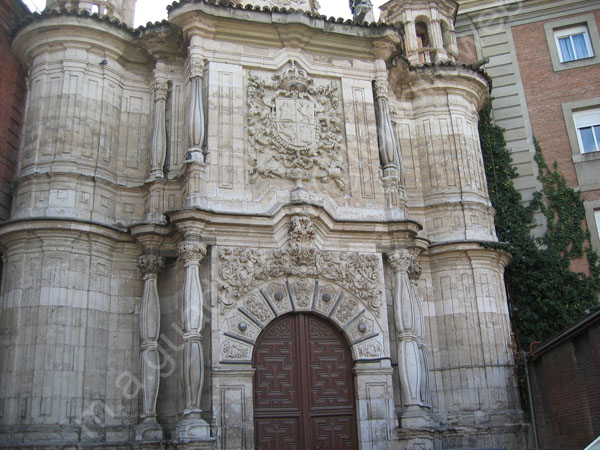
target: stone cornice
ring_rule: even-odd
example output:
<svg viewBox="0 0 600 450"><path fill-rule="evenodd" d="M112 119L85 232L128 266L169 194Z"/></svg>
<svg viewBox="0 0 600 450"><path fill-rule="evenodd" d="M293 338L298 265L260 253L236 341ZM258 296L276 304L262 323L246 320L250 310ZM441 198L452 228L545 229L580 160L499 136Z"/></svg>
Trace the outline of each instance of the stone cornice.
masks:
<svg viewBox="0 0 600 450"><path fill-rule="evenodd" d="M319 52L369 59L375 59L373 43L392 34L402 34L401 28L379 23L367 26L352 21L334 20L315 14L281 8L263 8L234 6L224 2L187 1L180 3L176 3L169 8L169 21L182 28L186 37L197 36L207 39L216 39L253 45L279 48L286 46L305 49L310 52Z"/></svg>
<svg viewBox="0 0 600 450"><path fill-rule="evenodd" d="M0 242L2 246L7 246L10 241L11 246L20 241L24 243L28 242L32 236L39 236L43 235L54 236L59 236L66 239L71 235L75 236L84 237L84 241L92 241L97 238L106 243L111 243L111 245L126 244L131 244L135 245L135 242L126 230L111 226L95 222L81 220L46 217L32 218L18 220L11 220L0 224Z"/></svg>

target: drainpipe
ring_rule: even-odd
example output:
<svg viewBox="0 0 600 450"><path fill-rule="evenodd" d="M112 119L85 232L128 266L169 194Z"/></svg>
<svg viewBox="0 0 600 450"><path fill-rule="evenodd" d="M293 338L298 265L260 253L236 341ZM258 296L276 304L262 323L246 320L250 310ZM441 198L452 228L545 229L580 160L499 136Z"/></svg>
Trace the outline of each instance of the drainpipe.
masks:
<svg viewBox="0 0 600 450"><path fill-rule="evenodd" d="M530 377L528 368L529 356L526 352L521 352L524 360L525 371L527 384L527 390L529 402L530 412L532 423L533 428L534 446L535 449L539 449L538 437L537 432L535 412L534 408L532 391L531 388Z"/></svg>

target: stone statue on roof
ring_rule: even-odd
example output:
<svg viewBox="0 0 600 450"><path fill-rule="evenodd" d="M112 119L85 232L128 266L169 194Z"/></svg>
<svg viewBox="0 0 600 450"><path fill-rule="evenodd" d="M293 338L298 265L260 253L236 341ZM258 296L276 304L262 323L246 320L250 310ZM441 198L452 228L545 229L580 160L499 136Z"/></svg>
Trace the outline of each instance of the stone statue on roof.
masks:
<svg viewBox="0 0 600 450"><path fill-rule="evenodd" d="M362 22L375 22L373 10L373 6L370 0L349 0L349 5L355 21Z"/></svg>

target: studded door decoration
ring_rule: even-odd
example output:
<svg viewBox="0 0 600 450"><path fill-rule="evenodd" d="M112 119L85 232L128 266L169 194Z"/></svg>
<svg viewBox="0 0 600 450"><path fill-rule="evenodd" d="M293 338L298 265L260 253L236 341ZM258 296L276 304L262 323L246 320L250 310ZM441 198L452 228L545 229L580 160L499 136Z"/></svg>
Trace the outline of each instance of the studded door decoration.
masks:
<svg viewBox="0 0 600 450"><path fill-rule="evenodd" d="M255 369L254 386L255 441L257 450L313 449L334 450L338 449L349 450L357 448L354 383L352 375L352 357L344 337L331 324L316 316L308 314L290 314L273 321L260 336L255 348L253 363Z"/></svg>

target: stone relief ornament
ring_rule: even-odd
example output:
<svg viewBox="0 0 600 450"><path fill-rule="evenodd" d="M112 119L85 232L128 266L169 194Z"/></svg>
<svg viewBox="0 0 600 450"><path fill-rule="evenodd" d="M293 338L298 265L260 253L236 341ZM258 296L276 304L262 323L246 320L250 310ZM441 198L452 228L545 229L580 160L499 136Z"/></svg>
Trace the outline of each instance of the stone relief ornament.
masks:
<svg viewBox="0 0 600 450"><path fill-rule="evenodd" d="M358 347L357 351L360 358L375 358L380 356L382 351L381 344L377 342L372 342L359 347Z"/></svg>
<svg viewBox="0 0 600 450"><path fill-rule="evenodd" d="M251 73L248 78L248 118L250 183L256 182L258 178L276 178L292 180L296 183L316 179L323 183L333 182L344 193L346 189L344 178L344 165L342 156L343 124L341 118L339 89L335 82L317 86L304 70L297 68L293 62L289 68L267 80Z"/></svg>
<svg viewBox="0 0 600 450"><path fill-rule="evenodd" d="M300 262L292 249L281 250L238 248L224 247L219 250L219 299L226 308L230 308L247 293L260 284L274 278L294 276L326 279L335 283L350 291L366 304L376 316L379 316L382 296L380 258L375 254L347 253L316 250L309 260Z"/></svg>
<svg viewBox="0 0 600 450"><path fill-rule="evenodd" d="M142 274L149 274L147 273L157 274L162 271L165 265L164 258L159 256L151 255L142 255L138 257L137 264L138 268Z"/></svg>
<svg viewBox="0 0 600 450"><path fill-rule="evenodd" d="M339 308L335 314L336 318L338 319L340 323L346 323L349 319L353 317L357 311L358 307L358 304L355 299L350 298L344 301Z"/></svg>
<svg viewBox="0 0 600 450"><path fill-rule="evenodd" d="M294 216L292 219L292 226L290 244L292 251L296 252L296 257L301 261L310 261L315 252L314 244L315 230L314 226L310 217L304 216Z"/></svg>
<svg viewBox="0 0 600 450"><path fill-rule="evenodd" d="M222 351L224 356L229 359L249 359L250 352L250 348L241 344L231 341L226 341L222 348Z"/></svg>
<svg viewBox="0 0 600 450"><path fill-rule="evenodd" d="M245 300L245 305L249 312L252 314L262 322L264 323L268 322L268 321L271 316L271 314L268 309L264 304L262 300L259 299L254 296L250 296Z"/></svg>

